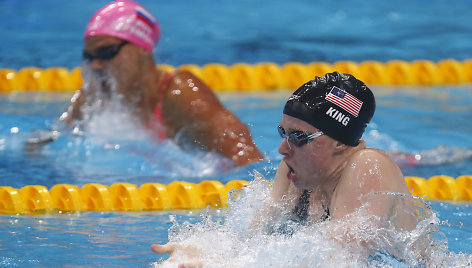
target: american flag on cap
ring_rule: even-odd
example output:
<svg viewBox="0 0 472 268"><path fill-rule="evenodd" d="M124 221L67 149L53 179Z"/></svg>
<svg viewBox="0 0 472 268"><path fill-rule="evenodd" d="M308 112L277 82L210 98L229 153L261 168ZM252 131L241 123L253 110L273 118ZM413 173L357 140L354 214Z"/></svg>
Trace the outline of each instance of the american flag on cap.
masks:
<svg viewBox="0 0 472 268"><path fill-rule="evenodd" d="M341 89L335 86L333 86L331 90L325 99L335 104L348 112L356 117L357 117L359 113L362 106L363 102L358 99L352 95Z"/></svg>

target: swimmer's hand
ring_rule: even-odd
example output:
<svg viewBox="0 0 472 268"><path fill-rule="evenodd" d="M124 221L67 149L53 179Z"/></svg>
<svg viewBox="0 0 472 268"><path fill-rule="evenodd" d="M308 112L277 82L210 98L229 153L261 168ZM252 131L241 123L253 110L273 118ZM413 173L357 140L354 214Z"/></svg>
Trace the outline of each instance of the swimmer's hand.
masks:
<svg viewBox="0 0 472 268"><path fill-rule="evenodd" d="M31 152L35 151L45 145L56 140L61 134L62 133L56 130L49 131L43 130L37 130L33 132L32 133L32 137L28 139L27 140L23 148L23 150L27 152Z"/></svg>
<svg viewBox="0 0 472 268"><path fill-rule="evenodd" d="M160 264L163 265L166 263L178 263L178 267L195 268L199 267L203 267L204 263L201 259L202 258L201 251L196 246L186 245L175 243L168 243L164 245L155 244L151 245L151 250L156 253L161 254L169 254L170 256L165 262ZM185 263L181 263L180 259L183 259L184 254L186 258L182 261ZM158 267L157 265L153 267ZM179 252L179 254L176 253Z"/></svg>

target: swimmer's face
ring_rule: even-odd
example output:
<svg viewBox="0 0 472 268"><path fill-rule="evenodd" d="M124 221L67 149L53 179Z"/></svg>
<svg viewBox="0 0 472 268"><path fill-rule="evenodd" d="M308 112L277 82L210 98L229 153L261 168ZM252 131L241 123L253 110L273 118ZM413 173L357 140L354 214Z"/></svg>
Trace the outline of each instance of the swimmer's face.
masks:
<svg viewBox="0 0 472 268"><path fill-rule="evenodd" d="M142 64L140 64L139 54L142 49L135 45L118 38L107 36L94 36L84 39L83 60L84 72L89 74L84 76L84 80L89 86L91 90L95 90L106 93L117 92L127 96L133 93L135 88L135 84L139 79L139 75L141 72Z"/></svg>
<svg viewBox="0 0 472 268"><path fill-rule="evenodd" d="M293 145L289 146L286 139L283 139L279 147L279 153L285 157L283 159L289 168L288 174L286 174L286 178L292 182L295 187L302 189L312 189L323 183L329 173L329 165L332 159L332 152L333 140L326 135L322 135L315 139L311 142L299 147ZM284 114L280 123L280 127L284 128L287 134L299 130L314 133L318 132L319 130L307 123L301 120Z"/></svg>

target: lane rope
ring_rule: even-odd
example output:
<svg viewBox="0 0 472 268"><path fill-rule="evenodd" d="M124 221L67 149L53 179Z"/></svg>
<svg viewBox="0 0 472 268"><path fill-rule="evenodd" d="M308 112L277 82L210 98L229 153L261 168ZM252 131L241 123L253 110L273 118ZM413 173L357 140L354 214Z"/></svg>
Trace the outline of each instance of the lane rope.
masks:
<svg viewBox="0 0 472 268"><path fill-rule="evenodd" d="M110 186L97 183L84 184L80 189L77 185L63 184L56 184L48 190L46 186L36 185L28 185L18 189L8 186L0 186L0 213L7 214L18 214L57 213L91 211L147 211L184 210L201 209L209 206L215 209L228 207L228 199L237 197L238 191L250 182L243 180L234 180L224 184L214 180L206 180L197 184L183 181L175 181L167 185L156 183L146 183L140 186L129 183L116 183ZM472 175L463 175L456 178L444 175L437 175L427 179L420 177L405 177L406 182L413 195L422 197L426 200L449 201L455 202L460 201L472 201Z"/></svg>
<svg viewBox="0 0 472 268"><path fill-rule="evenodd" d="M162 64L155 67L171 72L176 69L190 71L200 78L217 92L224 91L254 91L284 89L294 90L304 83L326 73L334 71L352 74L368 85L385 86L431 86L460 85L472 83L472 59L460 61L453 59L445 59L437 62L426 60L417 60L409 62L401 60L392 60L387 62L369 61L358 62L348 61L339 61L334 63L320 62L303 63L295 62L289 62L282 65L270 62L264 62L255 64L239 63L228 65L217 63L210 63L200 66L193 64L185 64L178 67ZM52 91L67 92L79 89L82 85L81 68L77 67L71 70L61 67L52 67L44 69L33 67L25 67L19 70L7 69L0 69L0 93L6 93L18 91Z"/></svg>

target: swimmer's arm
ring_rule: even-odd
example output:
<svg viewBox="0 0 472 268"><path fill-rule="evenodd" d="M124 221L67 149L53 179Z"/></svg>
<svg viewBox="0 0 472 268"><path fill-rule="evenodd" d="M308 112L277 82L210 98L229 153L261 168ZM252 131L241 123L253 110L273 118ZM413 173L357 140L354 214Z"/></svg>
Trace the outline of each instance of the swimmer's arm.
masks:
<svg viewBox="0 0 472 268"><path fill-rule="evenodd" d="M288 193L290 185L289 181L286 179L284 174L287 174L288 168L282 160L277 170L275 177L271 186L271 193L270 197L265 200L262 200L262 206L260 211L255 216L252 220L249 232L254 232L261 228L265 228L269 224L269 220L276 206L282 202L282 198Z"/></svg>
<svg viewBox="0 0 472 268"><path fill-rule="evenodd" d="M344 216L354 213L361 213L355 215L368 216L374 216L380 219L380 223L387 221L395 226L398 230L411 230L415 228L418 221L417 215L414 214L415 208L414 202L408 199L399 198L403 195L411 197L411 194L400 169L393 159L384 152L380 150L370 149L366 149L353 157L353 161L348 164L337 187L330 206L331 215L333 220L347 219ZM355 217L349 217L355 221Z"/></svg>
<svg viewBox="0 0 472 268"><path fill-rule="evenodd" d="M264 158L253 141L248 127L239 120L235 115L225 108L224 107L219 111L214 112L205 117L206 123L197 123L196 126L197 126L195 136L203 146L208 148L212 151L215 151L232 160L235 164L235 166L243 166L255 162L262 161Z"/></svg>
<svg viewBox="0 0 472 268"><path fill-rule="evenodd" d="M23 152L30 154L38 151L44 146L51 142L55 141L61 134L61 132L56 130L37 130L31 132L31 137L27 139L23 147Z"/></svg>
<svg viewBox="0 0 472 268"><path fill-rule="evenodd" d="M289 171L288 167L283 160L281 161L277 170L272 186L271 197L274 202L281 202L284 196L288 197L292 197L288 199L294 199L293 197L296 197L297 191L291 182L287 179L287 175ZM297 192L300 194L300 191Z"/></svg>
<svg viewBox="0 0 472 268"><path fill-rule="evenodd" d="M163 245L157 244L151 245L151 249L154 253L161 254L169 254L170 256L166 261L159 264L164 265L169 265L181 267L192 268L202 267L206 264L216 265L217 263L212 262L211 260L205 259L204 251L195 245L185 245L181 243L168 243ZM178 259L179 255L182 260L182 255L185 255L185 260L183 261ZM176 253L179 252L179 254Z"/></svg>
<svg viewBox="0 0 472 268"><path fill-rule="evenodd" d="M416 209L413 201L401 198L396 194L404 194L410 196L409 190L399 168L391 158L381 151L368 149L361 154L356 156L353 162L349 163L342 175L342 178L338 185L330 207L332 224L341 226L324 235L344 245L352 245L352 241L361 246L370 254L377 250L379 246L376 242L378 238L358 234L375 234L377 229L392 226L399 231L410 231L415 229L419 219L415 213ZM421 256L423 247L414 245L413 249Z"/></svg>
<svg viewBox="0 0 472 268"><path fill-rule="evenodd" d="M251 225L248 232L249 235L253 232L257 233L257 231L266 228L270 225L272 216L276 209L281 207L280 206L283 202L290 207L295 206L295 200L297 200L301 193L301 191L296 189L290 182L287 178L286 175L289 171L287 166L284 161L281 161L277 170L275 177L271 186L271 193L270 198L263 200L262 206L260 211L256 214L252 220Z"/></svg>
<svg viewBox="0 0 472 268"><path fill-rule="evenodd" d="M69 104L65 111L63 112L59 118L59 121L66 123L67 125L71 125L74 120L80 118L81 116L81 108L85 101L85 94L83 90L84 89L78 89L74 94L71 99Z"/></svg>
<svg viewBox="0 0 472 268"><path fill-rule="evenodd" d="M39 130L31 132L31 138L28 138L24 145L23 150L24 152L31 153L37 151L45 145L56 140L61 134L61 130L56 129L52 130ZM80 107L83 103L83 91L80 89L74 93L68 106L66 110L62 114L59 118L59 122L63 122L67 125L71 125L74 119L80 118Z"/></svg>
<svg viewBox="0 0 472 268"><path fill-rule="evenodd" d="M180 243L168 243L163 245L157 244L151 245L151 250L156 253L161 254L168 254L171 256L165 262L165 264L177 264L184 267L201 267L207 263L215 264L203 259L202 250L195 245L191 246ZM266 200L268 204L264 204L262 210L258 215L259 217L253 221L247 233L249 235L256 230L267 225L267 221L271 212L271 208L270 204L275 202L277 203L282 201L282 197L288 194L293 187L285 176L288 172L288 168L282 160L276 173L272 187L272 194L270 199ZM185 254L188 260L183 263L177 259L177 252Z"/></svg>
<svg viewBox="0 0 472 268"><path fill-rule="evenodd" d="M184 129L192 135L196 142L206 149L211 151L215 151L233 160L236 166L240 166L259 161L264 158L254 143L248 127L244 124L231 112L224 107L210 88L204 83L192 74L188 72L178 72L169 84L169 88L166 91L163 105L166 124L170 130L170 136L175 135L179 130Z"/></svg>
<svg viewBox="0 0 472 268"><path fill-rule="evenodd" d="M352 161L345 169L337 186L330 208L332 219L340 219L362 207L366 213L384 218L388 217L391 207L391 203L386 198L372 202L372 194L378 192L401 192L406 190L397 186L397 181L403 177L397 165L386 155L375 150L370 149L366 149L354 156Z"/></svg>
<svg viewBox="0 0 472 268"><path fill-rule="evenodd" d="M333 231L325 234L329 238L340 243L342 246L355 244L360 245L368 251L371 243L357 234L361 229L363 233L371 228L377 228L378 221L373 219L372 216L386 218L390 209L390 202L384 198L376 199L372 198L373 193L384 190L387 188L382 179L382 175L391 176L387 170L388 168L383 167L386 163L377 159L378 155L367 152L363 152L354 156L352 161L348 162L336 187L333 197L329 206L331 223L335 226L341 226Z"/></svg>

